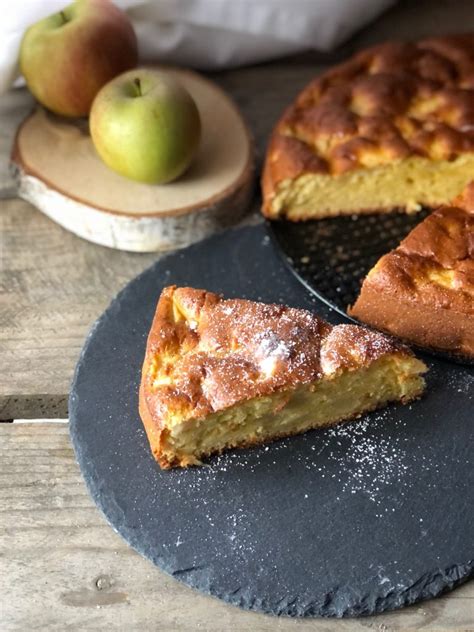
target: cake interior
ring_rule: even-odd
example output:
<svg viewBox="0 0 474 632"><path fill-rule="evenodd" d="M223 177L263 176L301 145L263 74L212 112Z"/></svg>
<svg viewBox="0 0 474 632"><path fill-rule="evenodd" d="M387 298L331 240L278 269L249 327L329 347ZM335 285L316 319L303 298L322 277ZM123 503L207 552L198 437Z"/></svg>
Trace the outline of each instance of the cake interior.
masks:
<svg viewBox="0 0 474 632"><path fill-rule="evenodd" d="M445 160L435 161L416 156L380 165L380 157L375 157L377 166L371 167L370 163L365 165L366 169L359 169L335 176L313 173L304 174L294 179L285 179L278 184L271 206L271 217L283 216L295 221L299 220L356 213L389 211L399 207L411 211L416 211L422 206L432 207L447 203L461 191L473 177L474 169L474 154L464 154L451 161Z"/></svg>
<svg viewBox="0 0 474 632"><path fill-rule="evenodd" d="M425 370L424 364L415 358L397 353L381 357L368 366L354 370L347 370L289 391L280 391L268 396L255 398L212 414L203 419L189 419L184 422L170 422L167 429L162 435L161 451L171 464L177 457L185 464L199 464L202 457L228 448L265 442L274 438L288 436L349 419L397 400L408 401L420 395L424 387L424 381L420 374Z"/></svg>

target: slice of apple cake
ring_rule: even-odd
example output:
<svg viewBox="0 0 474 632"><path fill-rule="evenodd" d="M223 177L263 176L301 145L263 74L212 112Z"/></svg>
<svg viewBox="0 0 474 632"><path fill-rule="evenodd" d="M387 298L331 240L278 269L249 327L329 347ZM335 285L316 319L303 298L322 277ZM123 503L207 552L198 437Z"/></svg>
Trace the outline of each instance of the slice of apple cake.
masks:
<svg viewBox="0 0 474 632"><path fill-rule="evenodd" d="M305 310L238 299L224 299L214 293L190 288L166 287L161 294L148 340L141 381L139 409L153 454L162 468L199 464L204 457L230 448L257 444L350 419L393 401L407 402L419 396L425 387L421 374L427 369L406 347L383 335L355 325L331 325Z"/></svg>

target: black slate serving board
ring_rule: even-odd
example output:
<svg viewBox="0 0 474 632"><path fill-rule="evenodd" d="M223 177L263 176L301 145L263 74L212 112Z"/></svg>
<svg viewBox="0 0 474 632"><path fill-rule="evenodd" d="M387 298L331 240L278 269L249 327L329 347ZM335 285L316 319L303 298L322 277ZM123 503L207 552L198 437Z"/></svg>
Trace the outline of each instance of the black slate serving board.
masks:
<svg viewBox="0 0 474 632"><path fill-rule="evenodd" d="M153 460L137 411L139 378L148 333L159 292L167 284L190 285L224 293L228 297L241 297L307 308L336 323L345 319L315 298L298 282L275 251L263 225L227 232L162 259L129 284L115 299L88 336L77 367L70 398L70 428L76 455L91 495L112 526L135 549L180 581L235 605L272 614L296 616L341 616L373 614L435 596L472 577L474 564L474 475L472 443L474 436L474 370L429 356L424 358L430 368L426 397L406 407L395 405L350 424L312 432L263 447L233 452L211 459L206 467L162 472Z"/></svg>

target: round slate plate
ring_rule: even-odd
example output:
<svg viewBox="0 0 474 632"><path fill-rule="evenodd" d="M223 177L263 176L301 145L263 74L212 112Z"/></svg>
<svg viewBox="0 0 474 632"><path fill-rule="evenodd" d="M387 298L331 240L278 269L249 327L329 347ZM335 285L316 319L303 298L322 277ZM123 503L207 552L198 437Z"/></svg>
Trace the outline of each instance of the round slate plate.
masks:
<svg viewBox="0 0 474 632"><path fill-rule="evenodd" d="M128 285L113 302L92 329L79 360L70 397L70 427L77 458L93 498L111 524L130 545L171 575L191 586L238 606L267 613L297 616L337 616L369 614L395 608L440 594L472 576L474 561L474 469L472 461L474 375L472 369L427 356L429 367L427 396L408 406L393 406L348 425L309 433L263 447L233 452L211 459L206 467L162 472L151 456L137 410L139 381L147 334L160 290L167 284L190 285L224 293L227 297L242 297L312 309L336 323L343 319L314 298L298 283L272 247L263 225L227 232L161 260Z"/></svg>

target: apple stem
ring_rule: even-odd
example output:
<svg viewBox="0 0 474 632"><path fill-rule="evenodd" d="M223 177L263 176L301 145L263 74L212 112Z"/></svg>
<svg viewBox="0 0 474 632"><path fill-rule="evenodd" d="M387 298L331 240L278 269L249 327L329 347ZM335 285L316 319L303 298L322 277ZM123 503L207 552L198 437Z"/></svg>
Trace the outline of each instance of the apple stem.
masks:
<svg viewBox="0 0 474 632"><path fill-rule="evenodd" d="M137 91L137 96L142 96L141 87L141 83L139 78L137 76L134 80L134 83L136 87Z"/></svg>
<svg viewBox="0 0 474 632"><path fill-rule="evenodd" d="M63 24L67 23L67 21L68 21L66 16L64 12L65 11L60 11L60 15L63 21Z"/></svg>

